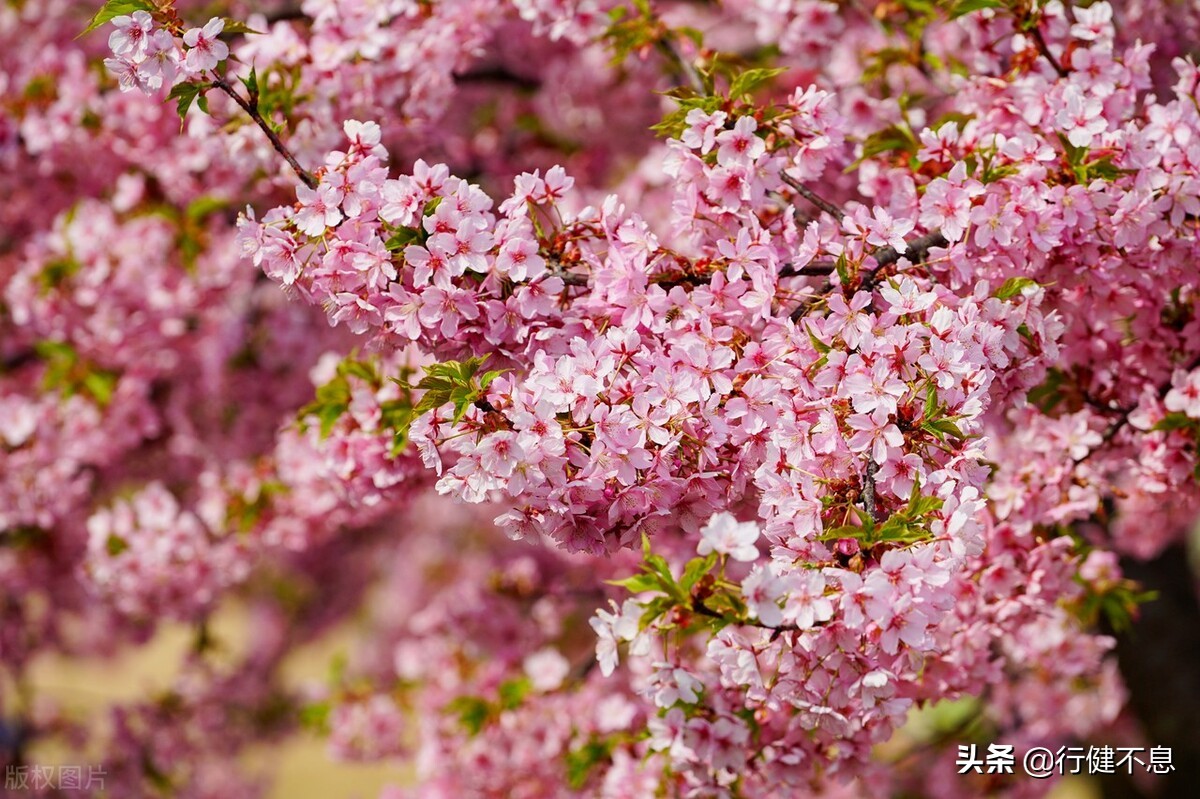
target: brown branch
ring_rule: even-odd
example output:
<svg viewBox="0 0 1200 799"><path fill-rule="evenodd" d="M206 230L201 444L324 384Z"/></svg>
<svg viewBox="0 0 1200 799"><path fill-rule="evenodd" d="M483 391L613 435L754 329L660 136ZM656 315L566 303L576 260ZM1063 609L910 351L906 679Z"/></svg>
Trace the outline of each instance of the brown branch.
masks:
<svg viewBox="0 0 1200 799"><path fill-rule="evenodd" d="M845 212L837 206L821 197L799 181L782 171L780 175L782 181L794 190L810 203L831 216L840 223L845 216Z"/></svg>
<svg viewBox="0 0 1200 799"><path fill-rule="evenodd" d="M229 96L245 111L264 133L270 141L276 151L282 156L293 169L305 185L311 189L315 189L319 183L311 173L304 169L261 114L258 107L258 98L253 95L249 101L243 98L222 76L215 76L211 85Z"/></svg>
<svg viewBox="0 0 1200 799"><path fill-rule="evenodd" d="M702 78L692 62L685 58L674 41L670 37L672 33L668 32L657 43L658 49L671 61L675 64L680 75L693 91L700 95L707 95L708 91Z"/></svg>
<svg viewBox="0 0 1200 799"><path fill-rule="evenodd" d="M786 265L780 269L778 277L782 278L801 276L826 276L831 274L836 270L836 266L833 262L827 261L814 262L802 267L795 267L791 265Z"/></svg>
<svg viewBox="0 0 1200 799"><path fill-rule="evenodd" d="M293 21L309 18L304 13L299 2L290 2L282 5L278 8L265 14L268 23L273 23L283 21Z"/></svg>
<svg viewBox="0 0 1200 799"><path fill-rule="evenodd" d="M803 632L806 631L795 624L773 625L768 625L756 620L731 618L710 608L701 600L694 597L691 606L692 611L700 615L721 620L742 626L749 626L772 631L778 634L784 632ZM813 627L823 626L827 622L821 621L815 621Z"/></svg>
<svg viewBox="0 0 1200 799"><path fill-rule="evenodd" d="M495 84L510 85L526 91L535 91L541 88L542 84L540 80L516 74L507 68L500 66L489 67L476 69L460 73L453 73L452 77L456 85L481 84Z"/></svg>
<svg viewBox="0 0 1200 799"><path fill-rule="evenodd" d="M0 358L0 373L10 372L34 361L37 357L37 352L31 348L26 349L22 349Z"/></svg>
<svg viewBox="0 0 1200 799"><path fill-rule="evenodd" d="M1131 787L1127 793L1105 791L1105 797L1120 795L1169 799L1192 797L1200 780L1200 737L1196 733L1196 720L1200 707L1200 603L1196 594L1196 574L1190 566L1187 546L1179 541L1148 562L1124 555L1120 562L1123 574L1157 595L1139 607L1137 616L1129 630L1113 630L1106 617L1102 618L1102 631L1117 637L1116 659L1129 694L1129 707L1141 723L1148 745L1169 747L1175 769L1154 781L1153 791Z"/></svg>
<svg viewBox="0 0 1200 799"><path fill-rule="evenodd" d="M878 467L873 457L869 457L864 476L861 497L863 507L873 522L880 522L876 498L876 488L875 477Z"/></svg>
<svg viewBox="0 0 1200 799"><path fill-rule="evenodd" d="M1073 466L1077 467L1087 461L1093 454L1112 441L1120 431L1129 424L1130 416L1139 406L1135 406L1130 408L1108 409L1112 412L1120 412L1120 417L1108 427L1102 435L1101 443L1092 448L1082 456L1073 460ZM1159 400L1163 400L1172 388L1172 383L1170 379L1159 386L1157 394ZM1198 355L1183 368L1188 373L1200 367L1200 355Z"/></svg>
<svg viewBox="0 0 1200 799"><path fill-rule="evenodd" d="M936 247L946 247L949 243L943 234L938 230L923 235L906 242L906 248L903 254L890 246L876 251L872 254L876 261L876 268L873 272L895 263L902 257L906 257L914 264L923 262L927 257L930 250Z"/></svg>
<svg viewBox="0 0 1200 799"><path fill-rule="evenodd" d="M864 289L871 290L883 269L899 261L902 255L915 264L925 261L931 248L948 246L949 242L939 230L922 235L906 242L906 248L903 254L892 247L881 248L871 253L877 265L872 269L864 271L861 284ZM789 316L794 323L803 317L813 302L810 300L799 305ZM832 287L832 281L826 281L815 296L824 296Z"/></svg>
<svg viewBox="0 0 1200 799"><path fill-rule="evenodd" d="M1068 77L1069 73L1055 57L1051 52L1041 32L1039 25L1036 24L1032 26L1030 33L1037 49L1046 59L1051 65L1060 77L1064 78Z"/></svg>

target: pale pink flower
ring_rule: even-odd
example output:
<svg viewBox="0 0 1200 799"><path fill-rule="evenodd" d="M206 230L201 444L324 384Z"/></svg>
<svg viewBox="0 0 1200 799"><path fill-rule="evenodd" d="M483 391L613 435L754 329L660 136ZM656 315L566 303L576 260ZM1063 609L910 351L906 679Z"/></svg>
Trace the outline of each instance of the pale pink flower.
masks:
<svg viewBox="0 0 1200 799"><path fill-rule="evenodd" d="M215 69L218 64L227 58L229 53L228 46L218 38L224 28L225 22L221 17L214 17L202 28L192 28L184 34L183 40L188 49L185 60L185 65L190 73L195 74Z"/></svg>

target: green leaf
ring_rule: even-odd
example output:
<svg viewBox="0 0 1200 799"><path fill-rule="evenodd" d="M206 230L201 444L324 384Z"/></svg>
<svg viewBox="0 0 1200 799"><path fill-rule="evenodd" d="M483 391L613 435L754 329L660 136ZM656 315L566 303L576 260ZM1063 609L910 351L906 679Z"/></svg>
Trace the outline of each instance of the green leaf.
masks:
<svg viewBox="0 0 1200 799"><path fill-rule="evenodd" d="M845 286L850 282L850 278L848 266L848 262L846 254L842 252L835 261L835 270L838 275L841 285Z"/></svg>
<svg viewBox="0 0 1200 799"><path fill-rule="evenodd" d="M105 407L110 403L119 377L115 373L103 370L93 369L84 374L82 381L82 386L86 393L90 394L99 406Z"/></svg>
<svg viewBox="0 0 1200 799"><path fill-rule="evenodd" d="M680 585L684 593L690 593L692 589L703 576L711 572L718 559L717 554L714 552L705 557L692 559L686 566L680 580Z"/></svg>
<svg viewBox="0 0 1200 799"><path fill-rule="evenodd" d="M925 422L922 427L927 430L934 433L937 437L942 438L947 435L962 440L965 436L955 422L947 418L945 419L936 419Z"/></svg>
<svg viewBox="0 0 1200 799"><path fill-rule="evenodd" d="M389 252L398 253L403 252L406 247L412 244L417 244L424 241L424 230L413 228L401 228L385 242L385 246Z"/></svg>
<svg viewBox="0 0 1200 799"><path fill-rule="evenodd" d="M1164 418L1154 425L1151 429L1155 431L1173 431L1190 428L1195 428L1200 426L1200 420L1194 419L1181 412L1173 412L1167 414Z"/></svg>
<svg viewBox="0 0 1200 799"><path fill-rule="evenodd" d="M859 158L845 170L846 174L853 171L864 161L875 156L887 153L901 153L909 155L915 155L919 148L918 142L910 131L899 125L892 125L868 136L862 143L862 152Z"/></svg>
<svg viewBox="0 0 1200 799"><path fill-rule="evenodd" d="M451 701L446 708L447 712L457 716L460 723L472 737L477 735L486 725L493 715L492 707L484 698L469 696L460 696Z"/></svg>
<svg viewBox="0 0 1200 799"><path fill-rule="evenodd" d="M843 525L830 529L828 529L817 538L821 541L833 541L845 538L860 540L865 540L864 531L862 527L855 525Z"/></svg>
<svg viewBox="0 0 1200 799"><path fill-rule="evenodd" d="M674 602L670 597L660 596L650 601L645 607L639 621L639 631L643 631L674 606Z"/></svg>
<svg viewBox="0 0 1200 799"><path fill-rule="evenodd" d="M247 78L240 79L242 83L246 88L250 99L251 105L257 104L258 99L260 92L257 75L256 67L252 66L251 72Z"/></svg>
<svg viewBox="0 0 1200 799"><path fill-rule="evenodd" d="M597 766L609 760L611 756L612 743L606 740L592 737L579 748L568 750L565 757L566 763L567 780L570 788L577 791L582 789L587 783L590 776Z"/></svg>
<svg viewBox="0 0 1200 799"><path fill-rule="evenodd" d="M67 257L48 263L39 275L41 286L47 293L61 286L80 271L82 265L73 258Z"/></svg>
<svg viewBox="0 0 1200 799"><path fill-rule="evenodd" d="M814 348L819 353L823 355L829 353L832 348L818 337L813 330L811 324L806 324L806 331L811 342Z"/></svg>
<svg viewBox="0 0 1200 799"><path fill-rule="evenodd" d="M922 419L929 420L933 418L937 412L939 402L936 387L936 383L931 379L928 384L926 390L926 395L922 413Z"/></svg>
<svg viewBox="0 0 1200 799"><path fill-rule="evenodd" d="M479 370L486 361L487 357L472 357L462 361L450 361L425 367L425 375L415 387L426 392L413 410L418 415L437 409L448 403L454 403L454 421L459 422L472 404L482 399L486 390L486 386L505 370L490 371L479 378Z"/></svg>
<svg viewBox="0 0 1200 799"><path fill-rule="evenodd" d="M907 544L925 540L931 537L931 533L919 525L901 518L893 516L882 525L879 532L879 539L891 543Z"/></svg>
<svg viewBox="0 0 1200 799"><path fill-rule="evenodd" d="M759 68L743 71L732 80L729 93L730 99L736 99L750 94L777 76L786 72L786 68Z"/></svg>
<svg viewBox="0 0 1200 799"><path fill-rule="evenodd" d="M299 718L302 726L320 733L327 733L329 720L333 708L329 702L318 702L303 706L299 712Z"/></svg>
<svg viewBox="0 0 1200 799"><path fill-rule="evenodd" d="M875 535L875 521L871 514L866 510L856 505L851 505L850 508L859 519L861 525L862 533L869 540Z"/></svg>
<svg viewBox="0 0 1200 799"><path fill-rule="evenodd" d="M353 359L345 359L339 366L338 370L340 374L356 377L372 386L378 385L378 377L374 368L365 362Z"/></svg>
<svg viewBox="0 0 1200 799"><path fill-rule="evenodd" d="M203 95L204 90L198 83L184 82L174 86L167 98L176 100L177 113L181 120L184 120L193 103L200 99L200 109L207 114L207 102Z"/></svg>
<svg viewBox="0 0 1200 799"><path fill-rule="evenodd" d="M104 408L109 404L119 378L119 373L97 367L81 358L73 346L66 342L42 341L35 344L35 351L46 367L43 379L43 388L48 391L57 390L67 397L82 393L90 396L99 407Z"/></svg>
<svg viewBox="0 0 1200 799"><path fill-rule="evenodd" d="M129 15L136 11L142 11L153 12L157 10L148 0L108 0L91 20L87 27L76 37L77 39L90 33L118 16Z"/></svg>
<svg viewBox="0 0 1200 799"><path fill-rule="evenodd" d="M244 34L261 35L263 32L252 29L244 22L228 18L224 18L225 24L223 30L223 34Z"/></svg>
<svg viewBox="0 0 1200 799"><path fill-rule="evenodd" d="M618 580L611 580L606 582L612 585L624 588L631 593L640 593L648 591L658 590L661 586L659 580L655 575L647 573L640 573Z"/></svg>
<svg viewBox="0 0 1200 799"><path fill-rule="evenodd" d="M314 417L320 421L320 434L322 438L327 438L342 415L348 411L351 398L350 386L346 378L345 362L338 367L337 375L329 382L317 388L314 401L303 407L297 414L302 426L307 418Z"/></svg>
<svg viewBox="0 0 1200 799"><path fill-rule="evenodd" d="M510 710L520 706L526 697L532 690L532 682L527 678L523 677L517 679L509 680L502 683L498 686L499 707L506 710Z"/></svg>
<svg viewBox="0 0 1200 799"><path fill-rule="evenodd" d="M703 45L704 37L702 32L694 27L686 26L681 26L675 29L676 33L688 39L693 42L697 49L702 49Z"/></svg>
<svg viewBox="0 0 1200 799"><path fill-rule="evenodd" d="M1045 414L1050 415L1057 406L1065 400L1063 389L1067 381L1067 376L1063 371L1052 367L1047 373L1046 379L1039 385L1030 390L1027 394L1027 400Z"/></svg>
<svg viewBox="0 0 1200 799"><path fill-rule="evenodd" d="M481 389L485 389L498 377L504 374L506 370L492 370L485 373L480 379L479 384Z"/></svg>
<svg viewBox="0 0 1200 799"><path fill-rule="evenodd" d="M935 496L921 495L910 501L906 515L912 518L919 518L927 515L942 508L944 504L944 499Z"/></svg>
<svg viewBox="0 0 1200 799"><path fill-rule="evenodd" d="M1035 280L1027 277L1019 276L1010 278L1002 285L995 295L998 299L1007 300L1012 298L1023 292L1027 288L1040 286Z"/></svg>
<svg viewBox="0 0 1200 799"><path fill-rule="evenodd" d="M105 547L107 554L112 557L116 557L129 548L128 542L123 538L115 534L110 534L106 540Z"/></svg>
<svg viewBox="0 0 1200 799"><path fill-rule="evenodd" d="M956 19L970 13L986 9L997 9L1006 7L1003 0L959 0L951 6L949 17L951 19Z"/></svg>
<svg viewBox="0 0 1200 799"><path fill-rule="evenodd" d="M205 195L191 202L185 210L185 215L188 220L194 222L199 222L216 213L226 208L230 205L229 201L222 198Z"/></svg>

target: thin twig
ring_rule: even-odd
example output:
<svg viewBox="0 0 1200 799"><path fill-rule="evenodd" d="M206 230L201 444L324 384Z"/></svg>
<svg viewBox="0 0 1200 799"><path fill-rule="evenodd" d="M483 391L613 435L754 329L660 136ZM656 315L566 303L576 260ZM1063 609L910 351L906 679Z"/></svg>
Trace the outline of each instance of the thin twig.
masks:
<svg viewBox="0 0 1200 799"><path fill-rule="evenodd" d="M1059 61L1053 56L1041 32L1039 25L1034 25L1031 30L1031 36L1038 50L1048 61L1060 77L1066 78L1069 74Z"/></svg>
<svg viewBox="0 0 1200 799"><path fill-rule="evenodd" d="M247 102L222 76L215 76L212 82L212 86L222 91L229 96L250 116L271 142L274 148L288 163L307 187L313 189L317 187L318 181L311 173L304 169L261 114L258 108L257 97Z"/></svg>
<svg viewBox="0 0 1200 799"><path fill-rule="evenodd" d="M268 23L273 23L283 21L293 21L308 18L301 8L301 4L297 2L293 2L285 4L274 10L265 14Z"/></svg>
<svg viewBox="0 0 1200 799"><path fill-rule="evenodd" d="M699 95L708 95L704 81L692 62L683 55L674 41L670 37L670 33L659 39L658 46L661 52L676 65L681 75L690 87Z"/></svg>
<svg viewBox="0 0 1200 799"><path fill-rule="evenodd" d="M9 355L0 358L0 373L9 372L17 369L27 364L33 362L37 357L37 353L33 348L19 350Z"/></svg>
<svg viewBox="0 0 1200 799"><path fill-rule="evenodd" d="M836 270L836 266L833 262L827 261L813 262L802 267L795 267L791 265L786 265L780 269L778 276L781 278L800 276L825 276L830 275Z"/></svg>
<svg viewBox="0 0 1200 799"><path fill-rule="evenodd" d="M821 197L799 181L785 173L781 172L780 176L783 182L793 189L806 200L818 208L831 216L840 223L845 216L844 211L837 206Z"/></svg>
<svg viewBox="0 0 1200 799"><path fill-rule="evenodd" d="M1083 455L1073 460L1073 465L1077 467L1087 461L1092 455L1114 439L1118 433L1130 423L1130 416L1137 407L1126 409L1120 409L1121 416L1107 428L1102 435L1100 444L1090 449ZM1159 386L1157 394L1160 400L1164 399L1174 385L1169 378L1166 383ZM1184 371L1191 372L1200 367L1200 354L1184 367Z"/></svg>
<svg viewBox="0 0 1200 799"><path fill-rule="evenodd" d="M777 634L784 632L803 632L805 628L801 628L795 624L771 625L765 624L755 619L733 619L710 608L700 599L693 598L691 609L694 612L707 617L729 621L737 625L754 627L775 632ZM814 622L813 627L822 626L827 622L818 620Z"/></svg>
<svg viewBox="0 0 1200 799"><path fill-rule="evenodd" d="M495 84L510 85L522 90L533 91L540 89L542 85L541 81L537 79L519 75L501 66L484 67L459 73L453 73L452 77L456 85L477 84Z"/></svg>
<svg viewBox="0 0 1200 799"><path fill-rule="evenodd" d="M923 262L932 248L948 246L949 242L940 230L924 234L907 242L904 254L892 247L881 248L872 253L876 263L875 269L863 271L861 287L868 290L872 288L883 269L897 262L902 256L906 257L915 264ZM804 316L811 304L810 302L801 303L789 316L794 323ZM826 281L815 296L819 297L827 293L832 287L831 281Z"/></svg>
<svg viewBox="0 0 1200 799"><path fill-rule="evenodd" d="M897 262L902 255L914 263L919 263L925 260L930 249L937 247L946 247L949 243L941 231L937 230L923 235L906 242L906 250L902 253L891 247L883 248L873 253L877 265L876 271Z"/></svg>

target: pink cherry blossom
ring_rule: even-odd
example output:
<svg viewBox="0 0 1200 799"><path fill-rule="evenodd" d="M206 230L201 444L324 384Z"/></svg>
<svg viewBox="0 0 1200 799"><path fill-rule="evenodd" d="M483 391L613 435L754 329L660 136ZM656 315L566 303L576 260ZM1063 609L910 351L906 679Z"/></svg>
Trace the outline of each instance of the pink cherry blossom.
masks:
<svg viewBox="0 0 1200 799"><path fill-rule="evenodd" d="M188 48L185 61L186 68L193 74L214 70L218 64L226 59L229 54L228 46L218 38L225 26L225 20L219 17L214 17L201 28L192 28L183 35L183 42Z"/></svg>

